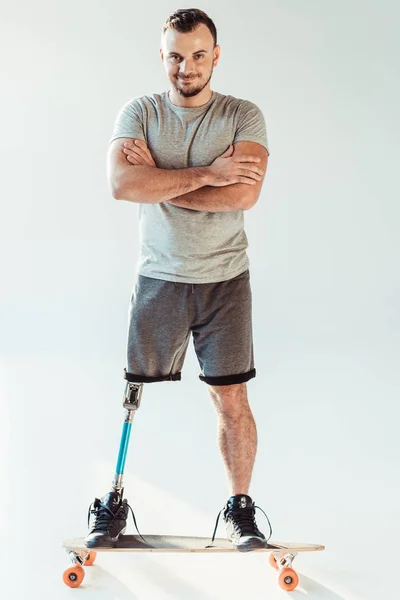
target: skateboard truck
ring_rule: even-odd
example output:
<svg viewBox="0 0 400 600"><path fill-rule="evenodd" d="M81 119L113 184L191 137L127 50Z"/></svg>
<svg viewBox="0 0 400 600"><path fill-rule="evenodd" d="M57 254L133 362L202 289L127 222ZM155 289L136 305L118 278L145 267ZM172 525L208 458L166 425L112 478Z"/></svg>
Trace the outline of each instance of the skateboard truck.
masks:
<svg viewBox="0 0 400 600"><path fill-rule="evenodd" d="M275 554L275 559L279 569L281 570L284 568L291 568L293 560L294 560L298 553L296 552L292 552L294 553L288 553L284 555L283 556L279 554Z"/></svg>
<svg viewBox="0 0 400 600"><path fill-rule="evenodd" d="M128 381L125 388L123 399L123 406L125 410L125 416L120 444L116 470L112 483L112 491L121 492L123 488L123 477L132 424L135 412L139 408L143 389L143 383L136 383Z"/></svg>

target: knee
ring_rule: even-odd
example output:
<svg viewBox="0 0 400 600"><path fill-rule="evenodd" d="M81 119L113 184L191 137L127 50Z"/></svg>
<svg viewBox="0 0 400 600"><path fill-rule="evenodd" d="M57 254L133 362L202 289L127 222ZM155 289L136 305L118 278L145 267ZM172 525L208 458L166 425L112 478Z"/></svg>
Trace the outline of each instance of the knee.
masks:
<svg viewBox="0 0 400 600"><path fill-rule="evenodd" d="M243 384L235 384L227 386L208 386L210 394L217 412L233 418L237 417L250 410L247 397L246 384L242 383Z"/></svg>

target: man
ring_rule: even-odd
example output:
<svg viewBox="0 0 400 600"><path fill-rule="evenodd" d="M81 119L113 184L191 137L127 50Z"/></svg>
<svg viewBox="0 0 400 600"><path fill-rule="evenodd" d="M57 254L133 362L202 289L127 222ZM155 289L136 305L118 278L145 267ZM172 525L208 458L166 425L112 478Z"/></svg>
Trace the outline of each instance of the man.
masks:
<svg viewBox="0 0 400 600"><path fill-rule="evenodd" d="M258 107L251 102L220 94L210 89L210 80L221 55L215 25L205 13L197 9L181 9L170 15L163 27L160 53L171 87L170 91L132 99L123 106L116 120L108 155L108 176L113 198L139 203L141 251L130 309L125 378L131 382L149 382L179 379L191 333L201 369L200 379L205 382L216 410L219 428L219 445L229 484L230 497L223 510L228 537L238 549L245 551L264 546L267 540L255 523L255 505L248 494L257 445L257 430L247 398L246 382L255 376L252 335L250 278L242 211L251 209L258 199L267 167L269 153L264 118ZM86 539L87 546L94 547L114 543L125 530L129 504L117 490L94 502L92 525Z"/></svg>

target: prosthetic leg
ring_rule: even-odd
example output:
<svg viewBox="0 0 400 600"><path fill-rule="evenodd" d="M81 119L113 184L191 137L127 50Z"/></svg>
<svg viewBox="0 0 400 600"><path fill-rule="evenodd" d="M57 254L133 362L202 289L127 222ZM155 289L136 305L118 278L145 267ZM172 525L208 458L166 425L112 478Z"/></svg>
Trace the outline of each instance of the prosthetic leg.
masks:
<svg viewBox="0 0 400 600"><path fill-rule="evenodd" d="M133 511L126 499L122 500L123 492L123 478L128 447L133 420L135 412L140 406L143 384L128 381L126 385L123 400L123 406L126 412L123 427L116 469L112 483L111 491L102 498L95 498L88 511L88 528L92 517L92 523L87 535L84 539L84 549L79 552L72 549L68 550L73 566L64 573L64 581L71 587L76 587L82 581L84 574L82 566L92 564L96 556L96 552L90 548L111 548L116 546L119 537L125 533L129 511L131 511L134 523L139 536L146 542L139 532Z"/></svg>
<svg viewBox="0 0 400 600"><path fill-rule="evenodd" d="M88 511L88 531L85 541L87 548L114 547L118 541L119 537L125 533L129 511L131 511L135 526L139 534L134 513L127 500L123 498L123 478L131 430L135 411L139 408L143 387L143 383L127 381L123 398L123 406L125 410L125 416L119 450L116 469L112 483L111 490L101 498L95 498Z"/></svg>
<svg viewBox="0 0 400 600"><path fill-rule="evenodd" d="M123 478L125 467L127 453L134 416L137 409L139 408L143 389L143 383L134 383L127 381L123 399L123 406L125 410L125 415L116 469L112 483L112 492L116 492L121 493L123 488Z"/></svg>

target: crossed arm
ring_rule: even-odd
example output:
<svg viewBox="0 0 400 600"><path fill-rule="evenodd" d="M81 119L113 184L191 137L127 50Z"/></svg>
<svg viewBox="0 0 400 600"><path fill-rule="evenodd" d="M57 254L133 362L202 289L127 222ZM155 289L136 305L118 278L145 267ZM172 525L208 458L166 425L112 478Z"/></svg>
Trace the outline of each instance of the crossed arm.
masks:
<svg viewBox="0 0 400 600"><path fill-rule="evenodd" d="M224 212L236 210L246 210L250 208L250 195L248 190L244 191L244 187L251 187L244 184L233 184L222 187L205 186L194 191L180 196L169 201L169 203L179 207L186 208L193 210L212 212Z"/></svg>
<svg viewBox="0 0 400 600"><path fill-rule="evenodd" d="M257 201L260 193L268 162L268 152L262 145L252 142L239 142L233 146L233 153L253 155L259 157L260 161L258 165L264 173L263 177L253 185L242 183L236 183L217 187L210 185L203 185L194 190L169 199L166 201L176 206L193 210L212 212L223 212L237 210L249 210ZM132 165L140 165L152 168L157 168L152 156L145 142L141 140L132 140L124 143L123 150L127 162ZM148 168L148 177L151 177L151 172Z"/></svg>

